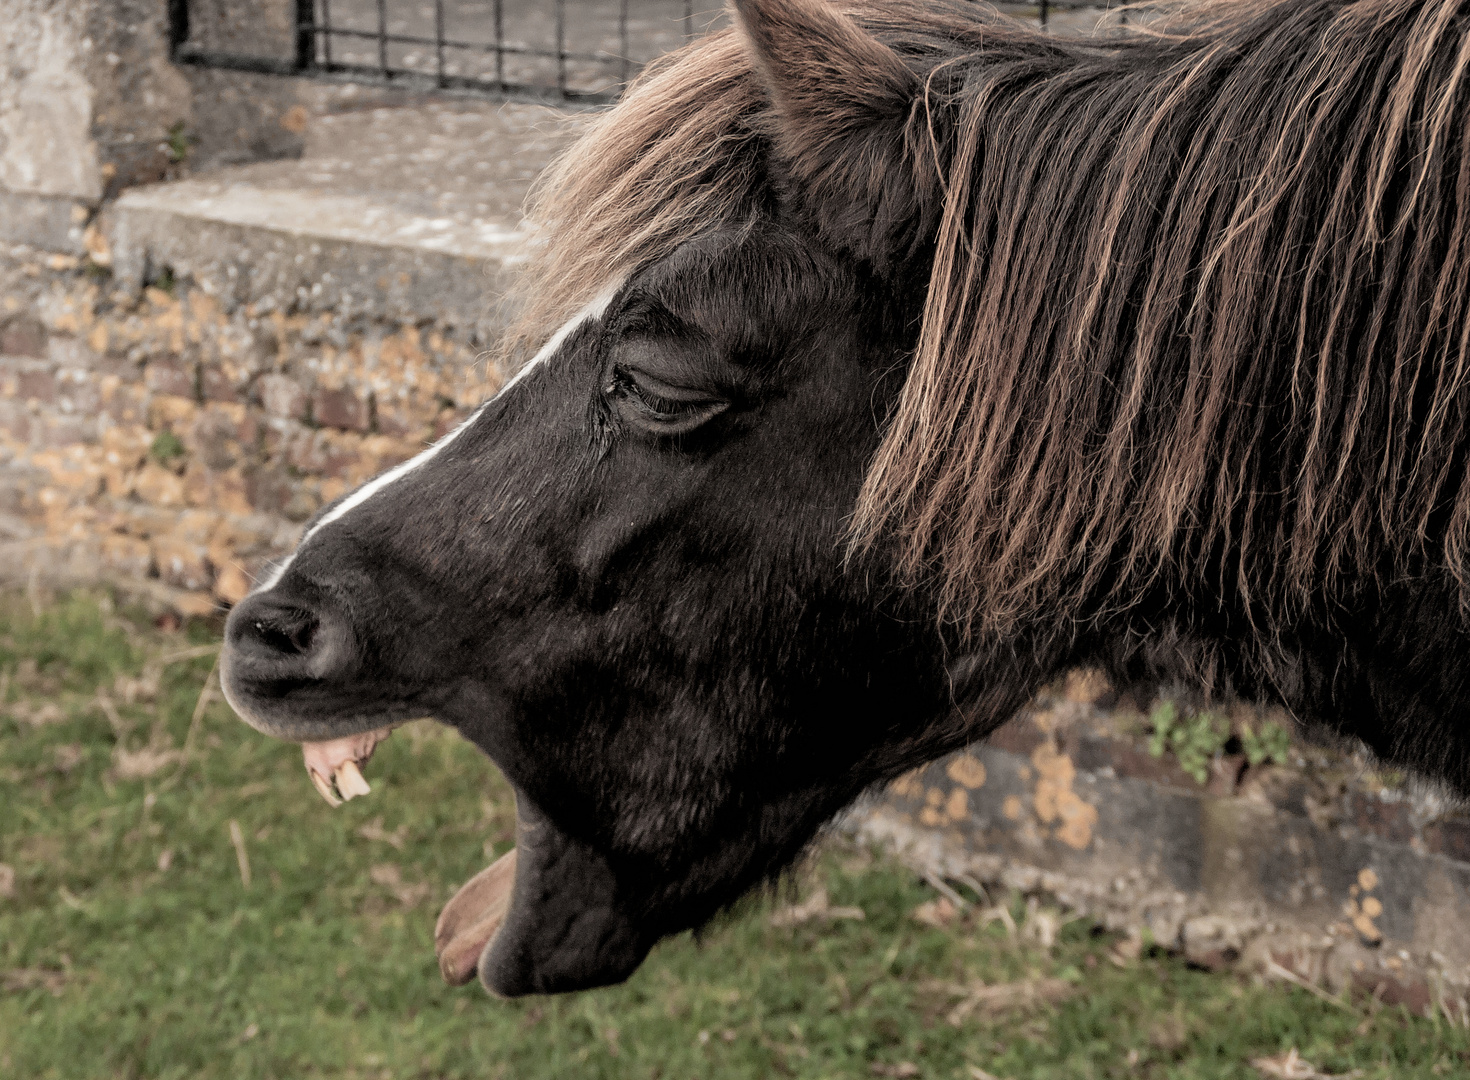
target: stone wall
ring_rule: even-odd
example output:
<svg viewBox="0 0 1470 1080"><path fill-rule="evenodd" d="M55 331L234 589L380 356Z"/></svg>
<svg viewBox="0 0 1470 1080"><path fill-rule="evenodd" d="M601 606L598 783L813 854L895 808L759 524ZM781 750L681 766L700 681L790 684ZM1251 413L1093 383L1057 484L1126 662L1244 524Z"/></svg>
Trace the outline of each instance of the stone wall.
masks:
<svg viewBox="0 0 1470 1080"><path fill-rule="evenodd" d="M910 774L848 820L848 828L890 846L932 877L1047 896L1131 936L1135 950L1150 942L1179 952L1208 968L1243 967L1266 977L1323 987L1333 993L1360 991L1426 1015L1442 1007L1455 1017L1470 1015L1470 814L1442 792L1352 752L1292 742L1276 759L1249 762L1232 741L1188 770L1152 736L1158 699L1141 687L1119 696L1096 672L1076 672L981 744ZM1217 718L1236 732L1274 723L1290 733L1290 718L1238 703Z"/></svg>
<svg viewBox="0 0 1470 1080"><path fill-rule="evenodd" d="M38 575L57 582L112 579L142 590L186 614L205 614L242 597L265 561L290 551L305 520L326 502L387 467L412 456L498 386L499 373L479 359L484 344L464 330L426 320L405 322L272 301L234 302L186 279L132 289L112 289L109 275L75 256L16 247L0 258L0 579Z"/></svg>

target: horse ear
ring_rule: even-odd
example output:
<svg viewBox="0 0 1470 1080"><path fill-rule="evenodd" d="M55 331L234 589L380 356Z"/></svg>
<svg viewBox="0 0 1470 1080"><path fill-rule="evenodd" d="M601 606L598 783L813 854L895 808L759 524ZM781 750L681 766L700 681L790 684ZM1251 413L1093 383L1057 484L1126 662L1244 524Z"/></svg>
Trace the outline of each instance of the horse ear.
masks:
<svg viewBox="0 0 1470 1080"><path fill-rule="evenodd" d="M775 109L774 143L778 162L788 171L796 201L825 239L871 263L881 274L890 270L933 232L939 185L919 74L897 53L823 0L733 0L738 24L746 39L757 73L764 79Z"/></svg>

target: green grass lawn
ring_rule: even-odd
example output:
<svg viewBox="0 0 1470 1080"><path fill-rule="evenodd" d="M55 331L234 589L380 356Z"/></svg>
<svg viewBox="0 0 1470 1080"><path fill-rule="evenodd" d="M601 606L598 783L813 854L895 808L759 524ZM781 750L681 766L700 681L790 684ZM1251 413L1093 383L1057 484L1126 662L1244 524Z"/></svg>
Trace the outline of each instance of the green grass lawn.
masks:
<svg viewBox="0 0 1470 1080"><path fill-rule="evenodd" d="M937 894L897 863L833 839L776 894L749 899L702 934L667 940L625 986L567 997L503 1002L440 982L431 942L436 911L457 886L510 844L514 820L508 788L478 751L430 724L411 725L382 746L367 773L374 793L333 811L312 790L297 749L249 731L211 694L214 629L164 633L115 609L105 597L79 595L47 604L38 615L19 597L0 599L0 1077L619 1077L718 1078L902 1076L983 1079L1118 1077L1218 1078L1271 1076L1250 1063L1296 1051L1322 1073L1401 1078L1470 1076L1470 1034L1369 1003L1332 1003L1294 989L1194 970L1162 952L1129 959L1116 938L1014 897L936 928L913 916ZM819 890L865 918L775 919Z"/></svg>

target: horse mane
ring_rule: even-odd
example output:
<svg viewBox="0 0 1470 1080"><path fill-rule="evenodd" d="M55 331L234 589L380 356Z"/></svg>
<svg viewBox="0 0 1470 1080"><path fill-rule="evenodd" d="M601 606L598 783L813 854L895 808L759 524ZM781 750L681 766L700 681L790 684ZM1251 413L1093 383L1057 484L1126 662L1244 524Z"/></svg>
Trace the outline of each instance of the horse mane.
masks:
<svg viewBox="0 0 1470 1080"><path fill-rule="evenodd" d="M936 587L942 616L965 633L1000 633L1024 618L1083 623L1175 591L1208 589L1259 626L1280 628L1301 611L1351 603L1353 592L1411 573L1448 572L1465 600L1470 549L1470 486L1466 482L1470 268L1470 28L1460 0L1228 0L1190 5L1164 20L1119 37L1069 41L1021 28L979 5L871 0L842 8L924 74L942 202L916 356L856 509L854 542L893 544L903 571ZM570 310L616 271L658 257L694 234L753 217L770 197L762 163L771 107L737 36L723 32L658 64L547 177L531 210L570 242L549 248L532 276L531 324Z"/></svg>

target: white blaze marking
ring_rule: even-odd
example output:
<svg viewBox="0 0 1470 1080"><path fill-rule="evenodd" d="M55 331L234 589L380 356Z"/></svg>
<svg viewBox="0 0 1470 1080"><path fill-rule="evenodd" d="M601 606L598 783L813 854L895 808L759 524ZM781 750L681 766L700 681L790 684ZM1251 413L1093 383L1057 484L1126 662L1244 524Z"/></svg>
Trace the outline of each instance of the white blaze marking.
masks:
<svg viewBox="0 0 1470 1080"><path fill-rule="evenodd" d="M411 459L400 464L363 485L316 521L298 544L294 552L274 568L255 592L267 591L275 586L306 543L326 526L336 521L398 480L425 464L447 447L469 428L488 405L509 390L532 370L550 360L570 336L585 323L601 317L624 283L620 280L609 287L563 325L529 361L489 399L483 403L466 419L439 440Z"/></svg>

